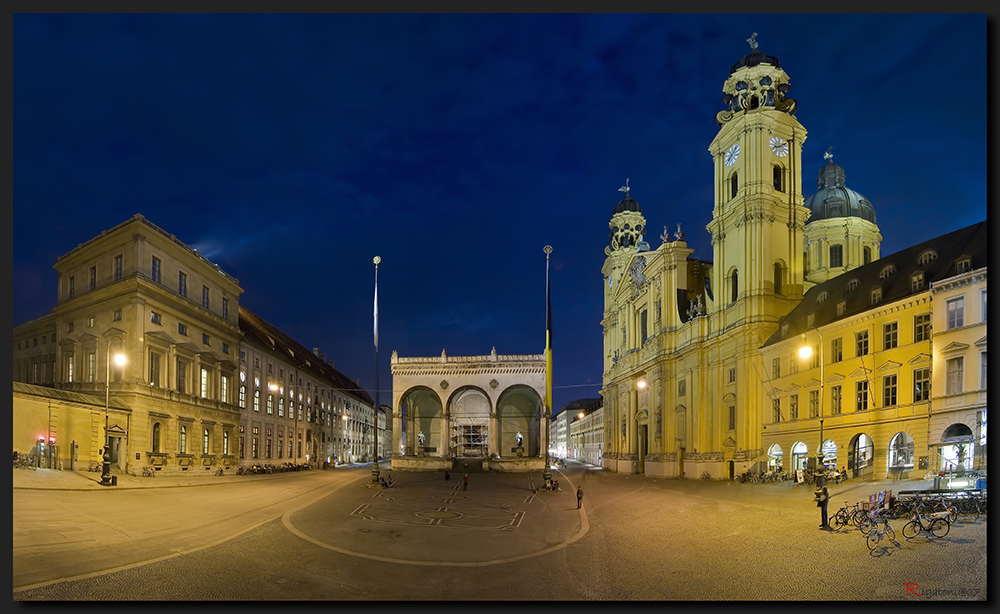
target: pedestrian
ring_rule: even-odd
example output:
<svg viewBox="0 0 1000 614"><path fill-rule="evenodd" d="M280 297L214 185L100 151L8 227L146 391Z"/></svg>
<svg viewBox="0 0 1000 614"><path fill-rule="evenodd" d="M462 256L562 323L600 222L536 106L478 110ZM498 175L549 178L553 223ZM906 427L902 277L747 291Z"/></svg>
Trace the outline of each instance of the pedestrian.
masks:
<svg viewBox="0 0 1000 614"><path fill-rule="evenodd" d="M464 474L463 481L463 490L467 490L468 488L468 474Z"/></svg>
<svg viewBox="0 0 1000 614"><path fill-rule="evenodd" d="M817 506L821 508L821 515L822 523L819 528L826 530L830 530L831 528L828 523L828 508L829 494L827 489L824 485L820 494L820 497L817 502Z"/></svg>
<svg viewBox="0 0 1000 614"><path fill-rule="evenodd" d="M583 495L582 486L578 486L577 493L576 493L578 505L578 509L581 509L582 505L582 501Z"/></svg>

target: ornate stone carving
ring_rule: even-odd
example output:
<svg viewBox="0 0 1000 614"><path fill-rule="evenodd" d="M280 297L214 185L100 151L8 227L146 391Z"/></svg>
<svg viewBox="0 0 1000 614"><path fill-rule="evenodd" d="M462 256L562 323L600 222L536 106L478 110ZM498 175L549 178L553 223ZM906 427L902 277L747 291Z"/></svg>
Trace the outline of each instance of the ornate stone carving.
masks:
<svg viewBox="0 0 1000 614"><path fill-rule="evenodd" d="M489 385L491 389L495 389L499 386L499 382L495 379L492 379L489 384Z"/></svg>
<svg viewBox="0 0 1000 614"><path fill-rule="evenodd" d="M449 386L449 384L447 380L442 380L439 384L442 390L447 390Z"/></svg>

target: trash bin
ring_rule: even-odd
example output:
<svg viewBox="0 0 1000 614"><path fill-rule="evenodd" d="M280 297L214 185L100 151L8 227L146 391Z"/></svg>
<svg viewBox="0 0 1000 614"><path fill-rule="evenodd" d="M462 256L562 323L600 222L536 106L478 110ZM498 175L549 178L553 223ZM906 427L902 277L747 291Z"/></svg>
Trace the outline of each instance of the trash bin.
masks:
<svg viewBox="0 0 1000 614"><path fill-rule="evenodd" d="M117 486L117 475L112 475L111 478L111 485L113 486Z"/></svg>

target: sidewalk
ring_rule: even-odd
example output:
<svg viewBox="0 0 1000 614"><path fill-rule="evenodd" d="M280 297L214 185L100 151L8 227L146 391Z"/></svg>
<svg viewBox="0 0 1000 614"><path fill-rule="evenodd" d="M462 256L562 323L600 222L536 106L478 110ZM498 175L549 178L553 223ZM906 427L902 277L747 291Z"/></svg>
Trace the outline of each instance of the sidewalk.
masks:
<svg viewBox="0 0 1000 614"><path fill-rule="evenodd" d="M281 472L269 474L249 475L236 475L235 470L229 470L224 476L217 476L206 470L204 474L194 473L187 475L170 475L151 477L144 477L112 472L117 478L117 486L104 486L101 482L101 473L68 470L40 469L35 470L25 469L13 469L13 489L18 490L63 490L76 491L180 487L203 486L238 481L263 480L276 479L302 473L303 472ZM335 471L335 469L310 469L309 472Z"/></svg>

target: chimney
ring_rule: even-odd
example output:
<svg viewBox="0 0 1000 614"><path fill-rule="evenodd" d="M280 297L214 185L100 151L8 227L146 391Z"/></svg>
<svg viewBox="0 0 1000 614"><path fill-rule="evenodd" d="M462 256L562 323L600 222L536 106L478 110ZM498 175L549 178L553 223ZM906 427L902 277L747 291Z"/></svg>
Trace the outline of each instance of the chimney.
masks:
<svg viewBox="0 0 1000 614"><path fill-rule="evenodd" d="M326 353L322 353L321 352L320 357L323 362L327 362Z"/></svg>
<svg viewBox="0 0 1000 614"><path fill-rule="evenodd" d="M329 360L328 363L331 368L335 368L335 361L333 360Z"/></svg>
<svg viewBox="0 0 1000 614"><path fill-rule="evenodd" d="M319 349L318 347L314 347L313 350L314 355L319 356Z"/></svg>

